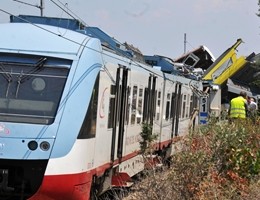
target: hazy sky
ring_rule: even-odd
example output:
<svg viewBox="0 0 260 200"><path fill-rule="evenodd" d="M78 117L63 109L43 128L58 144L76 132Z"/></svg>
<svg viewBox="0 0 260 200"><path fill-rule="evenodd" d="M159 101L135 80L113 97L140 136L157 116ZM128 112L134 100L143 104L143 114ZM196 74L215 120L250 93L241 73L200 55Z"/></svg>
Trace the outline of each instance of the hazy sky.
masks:
<svg viewBox="0 0 260 200"><path fill-rule="evenodd" d="M96 26L122 43L127 42L140 49L143 54L150 55L157 54L175 58L181 56L184 52L184 34L186 33L187 42L186 47L186 52L203 45L207 46L216 58L232 45L240 38L244 41L238 48L238 55L242 55L247 56L253 52L260 53L260 17L255 16L259 9L258 0L44 0L45 7L44 12L45 16L63 17L64 18L69 17L66 13L57 7L53 2L65 4L71 10L79 16L88 26ZM14 15L22 14L35 15L40 15L40 9L10 0L0 0L0 9L5 11ZM9 15L0 10L0 23L9 22ZM41 0L19 0L34 5L39 5Z"/></svg>

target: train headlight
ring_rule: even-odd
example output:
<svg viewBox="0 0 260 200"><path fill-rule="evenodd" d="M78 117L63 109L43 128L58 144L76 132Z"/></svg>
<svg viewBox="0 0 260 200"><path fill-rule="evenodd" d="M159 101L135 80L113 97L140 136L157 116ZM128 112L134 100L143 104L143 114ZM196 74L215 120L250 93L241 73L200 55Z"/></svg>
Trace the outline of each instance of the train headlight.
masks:
<svg viewBox="0 0 260 200"><path fill-rule="evenodd" d="M50 148L50 143L46 141L42 141L44 142L41 142L40 147L40 149L44 151L48 151Z"/></svg>
<svg viewBox="0 0 260 200"><path fill-rule="evenodd" d="M37 149L38 147L38 143L35 141L30 141L28 144L28 148L33 151Z"/></svg>

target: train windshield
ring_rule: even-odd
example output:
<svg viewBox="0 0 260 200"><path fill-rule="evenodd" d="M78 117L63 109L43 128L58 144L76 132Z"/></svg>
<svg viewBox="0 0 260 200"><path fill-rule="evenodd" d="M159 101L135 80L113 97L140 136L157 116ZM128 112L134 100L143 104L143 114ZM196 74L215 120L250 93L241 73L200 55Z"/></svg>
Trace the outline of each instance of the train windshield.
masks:
<svg viewBox="0 0 260 200"><path fill-rule="evenodd" d="M33 58L29 63L28 58L19 62L11 60L0 61L0 121L24 123L45 124L49 124L53 123L65 84L68 76L69 68L67 67L68 63L62 65L62 62L57 60L55 61L45 57Z"/></svg>

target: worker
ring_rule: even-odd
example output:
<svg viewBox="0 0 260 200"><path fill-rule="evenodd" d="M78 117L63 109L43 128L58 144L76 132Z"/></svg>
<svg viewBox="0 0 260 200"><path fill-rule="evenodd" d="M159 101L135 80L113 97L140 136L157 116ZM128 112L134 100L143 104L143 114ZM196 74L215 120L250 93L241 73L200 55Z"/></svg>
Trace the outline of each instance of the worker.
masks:
<svg viewBox="0 0 260 200"><path fill-rule="evenodd" d="M248 108L247 103L247 93L242 91L238 97L232 99L230 103L229 115L231 119L244 119L246 118L247 108Z"/></svg>
<svg viewBox="0 0 260 200"><path fill-rule="evenodd" d="M250 97L249 99L248 110L248 115L253 121L254 122L255 122L257 115L258 110L258 106L254 97Z"/></svg>
<svg viewBox="0 0 260 200"><path fill-rule="evenodd" d="M258 110L258 106L254 97L250 97L250 104L247 106L249 106L249 110L253 112L257 111Z"/></svg>

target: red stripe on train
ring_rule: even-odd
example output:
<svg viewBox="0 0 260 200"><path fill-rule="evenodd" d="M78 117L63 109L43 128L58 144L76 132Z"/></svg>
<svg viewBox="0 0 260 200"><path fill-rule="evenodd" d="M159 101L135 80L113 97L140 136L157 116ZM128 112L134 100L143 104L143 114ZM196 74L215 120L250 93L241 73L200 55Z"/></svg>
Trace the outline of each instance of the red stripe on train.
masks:
<svg viewBox="0 0 260 200"><path fill-rule="evenodd" d="M59 175L45 176L39 189L36 194L35 194L28 200L88 200L90 196L91 184L93 175L101 176L105 171L115 165L132 158L138 155L138 152L133 152L125 156L119 161L118 159L111 163L107 163L94 169L90 171L84 172L77 174L69 174ZM169 140L164 142L156 144L156 148L168 146L172 142Z"/></svg>
<svg viewBox="0 0 260 200"><path fill-rule="evenodd" d="M92 178L92 174L90 173L85 172L83 173L77 174L63 175L45 176L44 178L41 186L35 195L34 195L28 200L88 200L89 198L91 186Z"/></svg>

